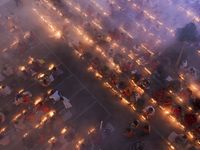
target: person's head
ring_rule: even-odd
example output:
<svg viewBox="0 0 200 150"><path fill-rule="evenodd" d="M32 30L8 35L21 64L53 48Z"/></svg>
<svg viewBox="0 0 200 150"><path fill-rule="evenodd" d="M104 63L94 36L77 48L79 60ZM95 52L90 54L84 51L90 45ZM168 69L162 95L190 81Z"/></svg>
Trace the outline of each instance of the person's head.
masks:
<svg viewBox="0 0 200 150"><path fill-rule="evenodd" d="M0 140L2 140L4 136L1 134L0 135Z"/></svg>
<svg viewBox="0 0 200 150"><path fill-rule="evenodd" d="M46 84L47 84L47 80L45 79L43 79L43 83Z"/></svg>
<svg viewBox="0 0 200 150"><path fill-rule="evenodd" d="M188 138L187 137L186 135L182 135L184 136L182 137L184 140Z"/></svg>
<svg viewBox="0 0 200 150"><path fill-rule="evenodd" d="M56 71L56 67L53 67L53 70Z"/></svg>
<svg viewBox="0 0 200 150"><path fill-rule="evenodd" d="M196 118L196 115L195 114L191 114L191 118L194 118L192 119Z"/></svg>
<svg viewBox="0 0 200 150"><path fill-rule="evenodd" d="M128 130L126 131L131 132L131 129L129 128L126 129Z"/></svg>
<svg viewBox="0 0 200 150"><path fill-rule="evenodd" d="M15 121L15 124L18 125L19 123L19 121Z"/></svg>
<svg viewBox="0 0 200 150"><path fill-rule="evenodd" d="M59 100L64 101L64 98L62 97L59 98L61 99Z"/></svg>
<svg viewBox="0 0 200 150"><path fill-rule="evenodd" d="M140 124L139 123L139 120L135 120L134 123L136 125Z"/></svg>
<svg viewBox="0 0 200 150"><path fill-rule="evenodd" d="M153 112L153 108L151 107L149 107L148 111L151 112Z"/></svg>
<svg viewBox="0 0 200 150"><path fill-rule="evenodd" d="M145 129L149 129L149 125L145 125L144 128Z"/></svg>
<svg viewBox="0 0 200 150"><path fill-rule="evenodd" d="M39 102L39 105L43 107L44 105L44 103L43 102Z"/></svg>
<svg viewBox="0 0 200 150"><path fill-rule="evenodd" d="M52 146L53 149L56 145L53 141Z"/></svg>

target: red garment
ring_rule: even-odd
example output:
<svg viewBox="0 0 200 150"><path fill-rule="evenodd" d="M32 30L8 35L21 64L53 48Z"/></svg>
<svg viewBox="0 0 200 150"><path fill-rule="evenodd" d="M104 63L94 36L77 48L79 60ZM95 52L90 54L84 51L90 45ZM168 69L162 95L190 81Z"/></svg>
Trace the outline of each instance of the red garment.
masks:
<svg viewBox="0 0 200 150"><path fill-rule="evenodd" d="M175 107L174 106L173 111L174 115L177 117L179 117L180 113L181 115L181 110L179 108Z"/></svg>
<svg viewBox="0 0 200 150"><path fill-rule="evenodd" d="M188 89L185 90L180 93L181 98L183 98L185 100L189 100L192 94L192 91Z"/></svg>
<svg viewBox="0 0 200 150"><path fill-rule="evenodd" d="M160 102L164 101L165 93L165 89L163 88L160 89L152 93L152 97L157 101Z"/></svg>
<svg viewBox="0 0 200 150"><path fill-rule="evenodd" d="M27 104L29 102L29 98L30 98L28 94L24 95L22 95L23 99L23 104Z"/></svg>
<svg viewBox="0 0 200 150"><path fill-rule="evenodd" d="M28 112L25 117L24 120L30 123L31 123L35 120L35 116L34 112Z"/></svg>
<svg viewBox="0 0 200 150"><path fill-rule="evenodd" d="M169 107L172 103L172 99L170 98L166 98L165 97L164 102L165 107Z"/></svg>
<svg viewBox="0 0 200 150"><path fill-rule="evenodd" d="M156 69L159 64L159 62L157 61L153 61L148 64L150 65L152 69Z"/></svg>
<svg viewBox="0 0 200 150"><path fill-rule="evenodd" d="M133 130L132 128L130 132L128 131L125 132L124 135L125 136L128 138L130 138L133 134Z"/></svg>
<svg viewBox="0 0 200 150"><path fill-rule="evenodd" d="M39 103L37 106L37 110L39 110L43 112L47 112L49 109L49 107L46 101L44 102L43 103L44 106L41 106Z"/></svg>
<svg viewBox="0 0 200 150"><path fill-rule="evenodd" d="M197 118L195 114L186 114L184 117L186 125L189 127L193 126L191 125L197 122Z"/></svg>

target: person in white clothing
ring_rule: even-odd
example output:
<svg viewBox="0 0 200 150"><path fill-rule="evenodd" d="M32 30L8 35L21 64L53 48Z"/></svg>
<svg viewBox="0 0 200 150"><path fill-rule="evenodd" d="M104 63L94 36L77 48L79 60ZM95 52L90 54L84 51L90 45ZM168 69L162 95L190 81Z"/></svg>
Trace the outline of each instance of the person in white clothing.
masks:
<svg viewBox="0 0 200 150"><path fill-rule="evenodd" d="M56 90L55 92L53 91L51 91L51 96L50 94L49 98L52 99L57 102L58 100L59 102L61 95L60 97L60 93Z"/></svg>
<svg viewBox="0 0 200 150"><path fill-rule="evenodd" d="M142 110L143 114L148 118L146 119L150 119L154 117L155 113L155 109L151 106L148 106L146 107Z"/></svg>
<svg viewBox="0 0 200 150"><path fill-rule="evenodd" d="M2 88L0 90L0 94L4 95L5 96L10 95L11 94L11 90L9 86L2 86Z"/></svg>
<svg viewBox="0 0 200 150"><path fill-rule="evenodd" d="M67 107L67 109L72 107L72 106L69 102L70 100L65 97L61 96L60 98L61 102L62 100L65 107L66 109Z"/></svg>

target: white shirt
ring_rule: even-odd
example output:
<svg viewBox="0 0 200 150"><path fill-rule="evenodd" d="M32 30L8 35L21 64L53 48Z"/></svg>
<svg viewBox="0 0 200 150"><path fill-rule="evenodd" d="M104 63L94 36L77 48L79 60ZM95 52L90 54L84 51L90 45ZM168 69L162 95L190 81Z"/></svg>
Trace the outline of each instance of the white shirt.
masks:
<svg viewBox="0 0 200 150"><path fill-rule="evenodd" d="M57 90L56 92L54 92L51 96L50 94L49 98L54 100L55 101L59 101L60 100L60 96Z"/></svg>

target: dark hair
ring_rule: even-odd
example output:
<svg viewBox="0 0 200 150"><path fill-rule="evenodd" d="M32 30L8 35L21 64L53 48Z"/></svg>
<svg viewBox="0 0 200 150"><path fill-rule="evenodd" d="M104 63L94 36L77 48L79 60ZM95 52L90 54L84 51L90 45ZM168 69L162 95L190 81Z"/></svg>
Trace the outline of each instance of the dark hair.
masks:
<svg viewBox="0 0 200 150"><path fill-rule="evenodd" d="M53 67L53 70L56 70L56 67Z"/></svg>
<svg viewBox="0 0 200 150"><path fill-rule="evenodd" d="M62 100L63 102L64 99L61 95L60 100Z"/></svg>
<svg viewBox="0 0 200 150"><path fill-rule="evenodd" d="M140 124L139 123L138 120L135 120L134 123L136 125Z"/></svg>
<svg viewBox="0 0 200 150"><path fill-rule="evenodd" d="M0 140L3 139L4 136L1 134L0 135Z"/></svg>
<svg viewBox="0 0 200 150"><path fill-rule="evenodd" d="M126 131L131 132L131 129L129 128L126 129L128 130Z"/></svg>
<svg viewBox="0 0 200 150"><path fill-rule="evenodd" d="M149 125L145 125L144 127L145 129L149 129Z"/></svg>
<svg viewBox="0 0 200 150"><path fill-rule="evenodd" d="M46 79L43 79L43 83L46 84L47 84L47 83Z"/></svg>
<svg viewBox="0 0 200 150"><path fill-rule="evenodd" d="M44 106L44 103L40 102L39 103L40 106Z"/></svg>
<svg viewBox="0 0 200 150"><path fill-rule="evenodd" d="M151 113L153 110L153 108L151 107L148 109Z"/></svg>
<svg viewBox="0 0 200 150"><path fill-rule="evenodd" d="M19 124L19 121L15 121L15 124Z"/></svg>

